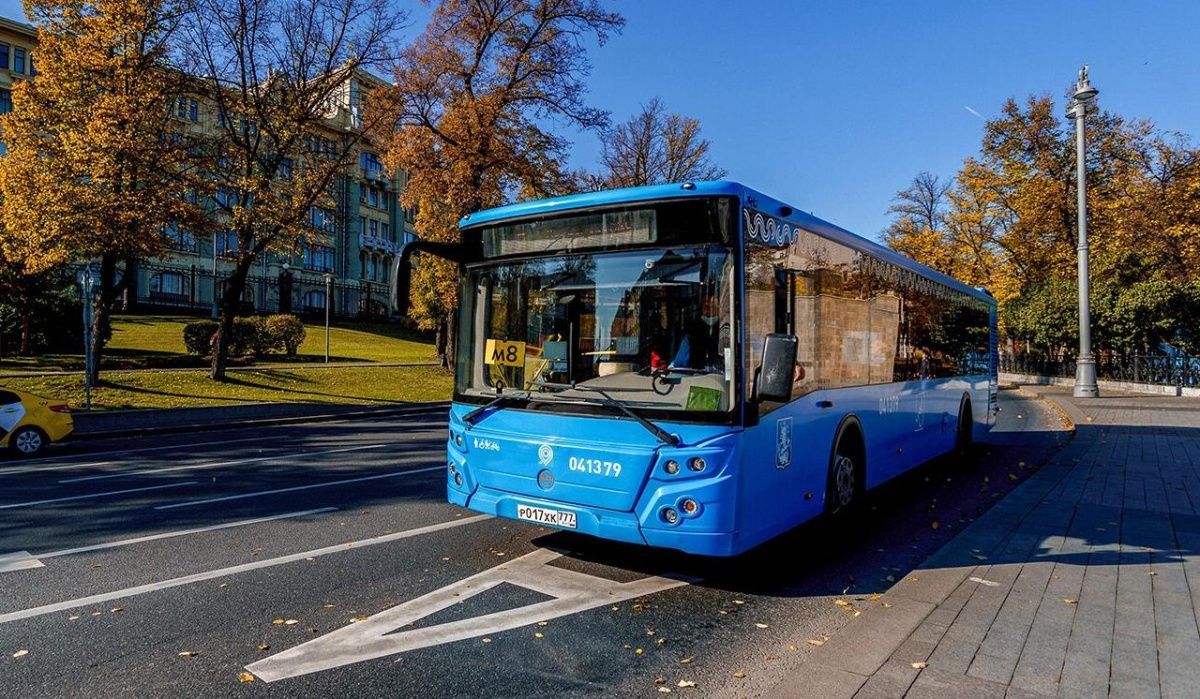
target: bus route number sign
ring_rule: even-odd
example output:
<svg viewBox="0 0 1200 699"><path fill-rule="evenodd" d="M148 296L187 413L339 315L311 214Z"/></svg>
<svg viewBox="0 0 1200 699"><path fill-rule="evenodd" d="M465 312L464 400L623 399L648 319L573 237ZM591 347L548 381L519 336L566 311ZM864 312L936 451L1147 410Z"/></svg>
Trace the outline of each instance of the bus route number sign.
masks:
<svg viewBox="0 0 1200 699"><path fill-rule="evenodd" d="M525 362L526 342L511 342L493 339L487 339L485 347L485 364L515 367L523 367Z"/></svg>

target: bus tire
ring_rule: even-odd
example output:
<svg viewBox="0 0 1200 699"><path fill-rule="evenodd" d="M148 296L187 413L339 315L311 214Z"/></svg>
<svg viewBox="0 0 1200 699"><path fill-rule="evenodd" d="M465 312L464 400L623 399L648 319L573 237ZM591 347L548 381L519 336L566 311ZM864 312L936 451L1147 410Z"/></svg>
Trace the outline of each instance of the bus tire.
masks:
<svg viewBox="0 0 1200 699"><path fill-rule="evenodd" d="M848 419L839 430L835 447L831 456L825 503L826 513L831 516L839 516L851 510L858 504L865 489L865 449L861 431L856 421Z"/></svg>
<svg viewBox="0 0 1200 699"><path fill-rule="evenodd" d="M959 454L963 454L970 450L974 438L973 413L970 399L965 395L961 402L956 431L955 442L955 449Z"/></svg>

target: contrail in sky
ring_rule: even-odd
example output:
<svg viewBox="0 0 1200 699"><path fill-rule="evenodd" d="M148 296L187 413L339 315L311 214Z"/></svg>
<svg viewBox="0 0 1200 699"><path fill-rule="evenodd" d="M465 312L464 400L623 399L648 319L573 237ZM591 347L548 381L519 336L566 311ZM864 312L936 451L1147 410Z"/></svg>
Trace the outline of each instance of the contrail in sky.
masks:
<svg viewBox="0 0 1200 699"><path fill-rule="evenodd" d="M964 106L964 109L973 115L981 120L987 121L985 117L977 111L969 106Z"/></svg>

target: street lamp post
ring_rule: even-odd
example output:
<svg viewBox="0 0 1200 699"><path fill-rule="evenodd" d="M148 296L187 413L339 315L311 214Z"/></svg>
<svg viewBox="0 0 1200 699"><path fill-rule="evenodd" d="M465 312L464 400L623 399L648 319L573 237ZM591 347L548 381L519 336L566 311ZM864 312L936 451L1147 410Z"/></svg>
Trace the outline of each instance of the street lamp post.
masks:
<svg viewBox="0 0 1200 699"><path fill-rule="evenodd" d="M1095 362L1092 355L1089 301L1089 250L1087 234L1087 200L1086 177L1085 120L1088 109L1098 94L1098 90L1091 86L1088 79L1088 69L1085 65L1079 74L1074 98L1067 114L1074 117L1076 125L1078 246L1077 251L1079 306L1079 354L1077 359L1076 378L1073 393L1075 397L1095 397L1099 395Z"/></svg>
<svg viewBox="0 0 1200 699"><path fill-rule="evenodd" d="M329 363L330 359L330 323L331 305L334 277L333 273L325 273L324 278L326 283L325 304L325 350L324 359L325 363Z"/></svg>
<svg viewBox="0 0 1200 699"><path fill-rule="evenodd" d="M83 336L85 356L85 375L84 379L85 401L85 409L90 411L93 369L94 363L92 322L93 324L95 274L93 266L90 264L78 273L82 305Z"/></svg>

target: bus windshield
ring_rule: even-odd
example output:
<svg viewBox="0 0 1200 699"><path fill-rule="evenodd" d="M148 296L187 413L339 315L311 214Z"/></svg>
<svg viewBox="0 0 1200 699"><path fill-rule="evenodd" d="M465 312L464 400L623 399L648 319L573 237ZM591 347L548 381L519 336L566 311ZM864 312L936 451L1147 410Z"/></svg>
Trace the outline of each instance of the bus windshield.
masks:
<svg viewBox="0 0 1200 699"><path fill-rule="evenodd" d="M518 391L528 403L558 411L595 413L599 393L632 409L661 417L702 419L731 411L734 381L734 290L733 257L729 249L716 245L678 246L630 251L570 254L468 267L463 284L463 312L457 354L456 387L458 395L493 398L507 390Z"/></svg>

